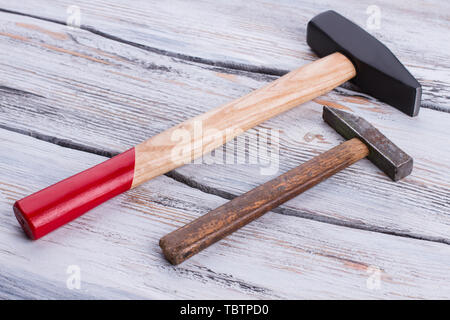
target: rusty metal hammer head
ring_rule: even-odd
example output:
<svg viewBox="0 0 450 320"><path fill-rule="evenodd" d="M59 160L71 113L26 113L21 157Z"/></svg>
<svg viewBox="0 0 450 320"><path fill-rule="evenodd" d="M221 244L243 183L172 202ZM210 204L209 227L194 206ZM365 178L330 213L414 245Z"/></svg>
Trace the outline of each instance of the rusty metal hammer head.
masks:
<svg viewBox="0 0 450 320"><path fill-rule="evenodd" d="M421 86L418 82L388 48L364 30L349 20L337 13L330 10L317 15L307 25L307 43L318 56L323 57L338 51L343 54L354 64L357 75L351 80L365 92L393 106L411 116L416 116L419 111L421 100Z"/></svg>
<svg viewBox="0 0 450 320"><path fill-rule="evenodd" d="M362 118L341 110L324 106L323 111L323 119L340 134L347 139L358 138L367 145L369 152L368 159L370 160L389 176L392 180L397 181L407 176L411 173L413 166L413 159L392 142L373 126L368 122Z"/></svg>

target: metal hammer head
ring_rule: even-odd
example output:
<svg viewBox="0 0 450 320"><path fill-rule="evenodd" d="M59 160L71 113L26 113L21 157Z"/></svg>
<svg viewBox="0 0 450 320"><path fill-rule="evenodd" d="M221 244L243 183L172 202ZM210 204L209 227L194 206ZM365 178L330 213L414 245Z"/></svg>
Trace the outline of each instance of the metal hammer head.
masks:
<svg viewBox="0 0 450 320"><path fill-rule="evenodd" d="M338 51L343 54L354 64L357 74L352 81L365 92L393 106L411 116L416 116L419 111L421 100L421 86L389 49L367 32L346 18L335 12L330 10L317 15L307 25L307 43L318 56L322 57Z"/></svg>
<svg viewBox="0 0 450 320"><path fill-rule="evenodd" d="M413 166L413 159L393 143L379 131L368 122L362 118L349 113L337 109L324 106L323 111L323 119L339 133L347 139L358 138L367 145L369 152L368 159L370 160L389 176L392 180L397 181L407 176L411 173Z"/></svg>

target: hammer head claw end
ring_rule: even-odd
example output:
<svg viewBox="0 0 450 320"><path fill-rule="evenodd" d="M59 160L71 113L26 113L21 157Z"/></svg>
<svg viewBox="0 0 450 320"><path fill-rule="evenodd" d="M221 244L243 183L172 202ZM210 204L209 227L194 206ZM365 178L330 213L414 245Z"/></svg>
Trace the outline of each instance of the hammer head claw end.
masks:
<svg viewBox="0 0 450 320"><path fill-rule="evenodd" d="M368 159L370 160L389 176L392 180L397 181L407 176L411 173L413 166L413 159L368 122L362 118L341 110L324 106L323 109L323 119L340 134L347 139L358 138L367 145L369 152Z"/></svg>
<svg viewBox="0 0 450 320"><path fill-rule="evenodd" d="M410 116L417 116L420 108L422 88L419 83L387 47L363 29L339 14L330 10L317 15L307 25L307 43L318 56L322 57L338 51L343 54L354 64L357 74L351 81L368 94L395 107Z"/></svg>

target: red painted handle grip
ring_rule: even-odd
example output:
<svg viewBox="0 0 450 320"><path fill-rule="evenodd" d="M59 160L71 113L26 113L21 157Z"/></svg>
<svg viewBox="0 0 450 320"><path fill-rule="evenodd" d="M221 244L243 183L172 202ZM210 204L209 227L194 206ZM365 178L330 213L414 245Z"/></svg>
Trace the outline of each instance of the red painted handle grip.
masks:
<svg viewBox="0 0 450 320"><path fill-rule="evenodd" d="M80 216L87 211L109 199L131 188L134 174L135 156L135 150L133 148L129 150L93 167L68 178L35 193L15 202L14 207L14 211L17 219L28 236L32 239L37 239Z"/></svg>

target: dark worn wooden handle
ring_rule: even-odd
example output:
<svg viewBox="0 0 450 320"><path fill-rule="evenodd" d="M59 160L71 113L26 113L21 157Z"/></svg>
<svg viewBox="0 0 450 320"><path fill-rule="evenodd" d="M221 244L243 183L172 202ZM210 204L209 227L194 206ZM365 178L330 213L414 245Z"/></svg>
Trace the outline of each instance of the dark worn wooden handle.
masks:
<svg viewBox="0 0 450 320"><path fill-rule="evenodd" d="M161 238L160 245L166 258L173 264L178 264L212 244L228 235L272 209L296 196L339 171L368 155L369 151L365 144L356 137L339 145L301 165L266 183L230 201L201 217Z"/></svg>

